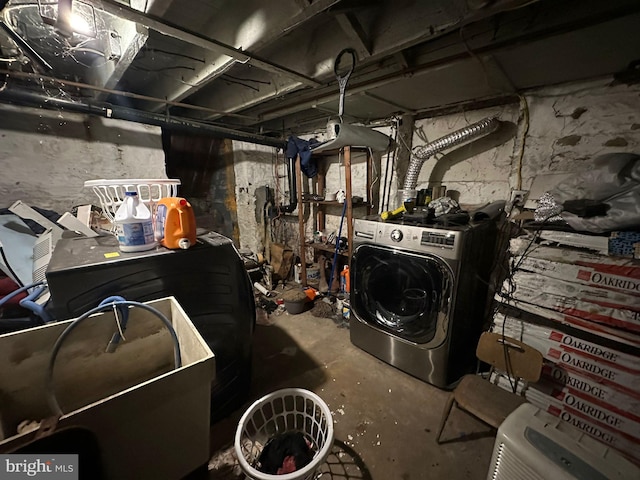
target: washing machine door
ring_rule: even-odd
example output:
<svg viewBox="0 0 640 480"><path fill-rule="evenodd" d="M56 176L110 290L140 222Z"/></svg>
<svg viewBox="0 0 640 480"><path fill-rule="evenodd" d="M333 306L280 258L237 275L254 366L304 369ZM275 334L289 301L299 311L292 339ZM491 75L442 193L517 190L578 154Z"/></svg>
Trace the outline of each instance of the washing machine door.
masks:
<svg viewBox="0 0 640 480"><path fill-rule="evenodd" d="M423 344L431 342L437 334L441 342L446 334L446 322L452 300L453 284L453 273L448 265L439 257L427 254L418 254L382 246L365 244L358 247L354 253L352 264L353 273L352 282L351 304L353 312L360 320L393 335L413 343Z"/></svg>

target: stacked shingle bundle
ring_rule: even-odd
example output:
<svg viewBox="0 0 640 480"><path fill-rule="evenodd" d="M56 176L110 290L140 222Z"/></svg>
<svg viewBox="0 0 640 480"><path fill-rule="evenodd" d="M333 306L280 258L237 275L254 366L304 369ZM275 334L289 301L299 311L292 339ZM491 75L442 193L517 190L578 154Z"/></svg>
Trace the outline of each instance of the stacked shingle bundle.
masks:
<svg viewBox="0 0 640 480"><path fill-rule="evenodd" d="M570 248L537 245L527 238L518 238L511 241L512 271L496 298L500 305L494 319L493 331L521 340L539 350L546 360L541 381L526 387L523 393L530 402L566 420L592 436L619 450L640 464L640 261L629 258L601 255ZM509 390L514 384L505 376L496 376L495 381Z"/></svg>

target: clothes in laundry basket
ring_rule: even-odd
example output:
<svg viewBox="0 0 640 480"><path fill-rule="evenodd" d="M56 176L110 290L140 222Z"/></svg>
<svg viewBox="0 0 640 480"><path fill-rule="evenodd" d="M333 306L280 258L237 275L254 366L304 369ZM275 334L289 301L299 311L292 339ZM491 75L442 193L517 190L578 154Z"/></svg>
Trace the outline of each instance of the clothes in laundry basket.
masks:
<svg viewBox="0 0 640 480"><path fill-rule="evenodd" d="M291 473L302 468L310 463L313 458L313 453L309 442L301 432L288 432L276 435L269 440L263 449L258 460L259 464L258 470L264 473L277 475Z"/></svg>

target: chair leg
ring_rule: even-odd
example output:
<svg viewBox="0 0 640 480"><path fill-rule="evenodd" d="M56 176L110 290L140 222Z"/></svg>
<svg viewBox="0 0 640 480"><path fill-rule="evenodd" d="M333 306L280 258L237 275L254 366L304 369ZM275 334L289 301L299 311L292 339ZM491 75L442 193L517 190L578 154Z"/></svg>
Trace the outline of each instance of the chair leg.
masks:
<svg viewBox="0 0 640 480"><path fill-rule="evenodd" d="M443 414L439 428L437 433L436 442L441 445L441 436L446 424L449 415L455 402L455 397L452 392L449 397L446 404L444 409Z"/></svg>

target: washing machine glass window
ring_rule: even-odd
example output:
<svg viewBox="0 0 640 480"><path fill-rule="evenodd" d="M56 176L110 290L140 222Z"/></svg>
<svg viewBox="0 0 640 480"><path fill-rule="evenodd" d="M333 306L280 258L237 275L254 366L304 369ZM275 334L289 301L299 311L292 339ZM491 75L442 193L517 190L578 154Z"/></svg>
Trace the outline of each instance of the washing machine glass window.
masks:
<svg viewBox="0 0 640 480"><path fill-rule="evenodd" d="M426 343L432 340L435 334L438 320L448 313L452 291L452 272L440 259L427 255L399 255L394 250L365 245L359 248L357 271L352 306L354 311L361 312L360 318L391 334L415 343Z"/></svg>

